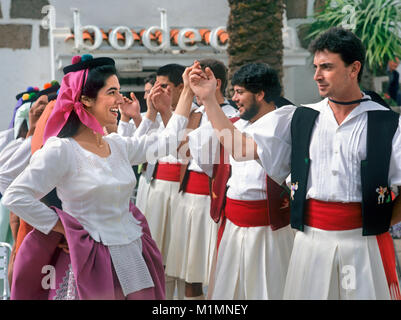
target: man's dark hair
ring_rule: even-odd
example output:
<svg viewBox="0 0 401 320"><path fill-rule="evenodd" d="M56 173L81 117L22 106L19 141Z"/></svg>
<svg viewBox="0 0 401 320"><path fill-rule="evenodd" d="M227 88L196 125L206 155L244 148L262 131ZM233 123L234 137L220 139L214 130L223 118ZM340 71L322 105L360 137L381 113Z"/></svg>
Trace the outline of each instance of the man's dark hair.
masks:
<svg viewBox="0 0 401 320"><path fill-rule="evenodd" d="M223 95L225 95L225 91L227 86L227 68L224 64L224 63L220 61L215 59L208 58L206 59L199 60L200 66L201 64L202 69L209 67L212 71L216 79L220 79L221 81L221 86L220 90Z"/></svg>
<svg viewBox="0 0 401 320"><path fill-rule="evenodd" d="M87 78L82 91L81 95L90 98L96 99L98 93L105 85L108 78L113 75L117 75L116 68L112 65L104 65L102 66L95 67L89 70ZM67 121L62 129L58 135L61 138L74 136L77 132L81 123L81 121L73 109Z"/></svg>
<svg viewBox="0 0 401 320"><path fill-rule="evenodd" d="M182 74L184 73L185 69L186 68L182 65L176 64L168 64L161 67L157 70L157 76L164 76L168 77L169 81L170 81L176 86L177 86L182 83L183 83Z"/></svg>
<svg viewBox="0 0 401 320"><path fill-rule="evenodd" d="M365 48L360 39L352 32L339 27L333 27L328 30L322 34L310 44L309 51L313 54L319 51L327 50L331 52L339 54L347 67L354 62L358 60L361 64L361 68L358 75L358 83L361 80L365 61L365 55L366 53Z"/></svg>
<svg viewBox="0 0 401 320"><path fill-rule="evenodd" d="M144 83L147 84L145 83L149 83L153 86L156 80L156 74L152 74L148 76L144 79Z"/></svg>
<svg viewBox="0 0 401 320"><path fill-rule="evenodd" d="M269 103L269 102L273 101L281 95L281 87L279 79L277 72L266 63L250 63L243 66L238 70L234 74L231 81L232 85L236 85L244 87L247 90L255 94L262 91L264 92L264 100Z"/></svg>

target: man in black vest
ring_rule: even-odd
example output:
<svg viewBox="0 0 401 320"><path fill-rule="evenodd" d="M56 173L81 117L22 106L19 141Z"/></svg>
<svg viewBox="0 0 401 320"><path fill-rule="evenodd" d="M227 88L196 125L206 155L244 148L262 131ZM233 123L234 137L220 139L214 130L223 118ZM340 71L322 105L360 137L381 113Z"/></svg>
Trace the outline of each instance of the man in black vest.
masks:
<svg viewBox="0 0 401 320"><path fill-rule="evenodd" d="M291 172L291 226L299 230L296 234L284 292L284 299L401 299L395 264L395 258L392 240L387 231L389 226L401 220L401 215L397 199L393 210L391 190L398 196L398 188L401 184L401 165L398 160L401 155L401 142L399 118L394 112L372 101L368 95L362 93L359 86L365 58L365 50L360 40L352 32L339 28L331 28L312 43L311 50L314 56L315 79L323 101L303 107L285 106L268 114L264 119L262 129L247 136L237 132L231 122L222 115L216 103L208 92L215 87L213 72L194 67L190 74L191 87L195 94L202 97L209 119L216 130L232 130L232 139L220 139L226 149L238 160L257 159L272 179L281 184Z"/></svg>

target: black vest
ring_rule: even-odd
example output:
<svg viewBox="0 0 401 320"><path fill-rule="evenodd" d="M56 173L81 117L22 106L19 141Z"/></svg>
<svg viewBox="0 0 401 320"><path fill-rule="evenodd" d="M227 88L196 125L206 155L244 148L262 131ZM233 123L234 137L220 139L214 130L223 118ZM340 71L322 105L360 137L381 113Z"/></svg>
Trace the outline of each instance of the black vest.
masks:
<svg viewBox="0 0 401 320"><path fill-rule="evenodd" d="M391 190L388 181L388 175L393 137L398 126L399 118L399 114L392 111L383 111L368 111L367 136L367 158L361 161L362 209L363 233L364 236L381 234L388 231L392 214ZM292 148L291 159L291 184L297 184L297 188L291 201L291 227L304 231L304 210L310 164L309 149L312 130L319 112L313 109L305 107L298 107L294 114L291 125ZM380 187L387 188L384 200L379 199L379 194L378 192Z"/></svg>

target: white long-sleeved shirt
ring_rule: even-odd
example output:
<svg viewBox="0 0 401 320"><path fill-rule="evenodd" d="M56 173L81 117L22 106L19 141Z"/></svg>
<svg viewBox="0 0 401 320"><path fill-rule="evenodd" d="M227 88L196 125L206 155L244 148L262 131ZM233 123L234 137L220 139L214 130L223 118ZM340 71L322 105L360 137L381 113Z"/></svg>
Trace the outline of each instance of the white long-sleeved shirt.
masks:
<svg viewBox="0 0 401 320"><path fill-rule="evenodd" d="M310 145L310 168L309 172L306 197L324 201L343 202L362 202L361 176L360 172L361 160L366 159L367 125L367 111L376 110L388 111L388 109L372 101L363 102L353 110L339 126L326 98L317 104L305 105L320 112L316 120L312 133ZM254 139L257 145L257 152L259 156L260 162L270 177L281 184L290 173L291 163L291 120L296 107L292 106L285 106L266 115L263 119L263 125L252 133ZM390 160L389 177L389 186L401 186L401 145L400 122L392 141L392 152Z"/></svg>
<svg viewBox="0 0 401 320"><path fill-rule="evenodd" d="M110 134L104 138L110 145L111 154L107 157L101 157L84 149L72 138L61 138L53 137L48 140L45 145L32 156L28 166L12 183L3 194L2 203L17 215L38 230L46 234L52 230L58 219L55 212L38 200L57 186L57 194L63 205L63 210L75 217L95 241L101 242L105 245L121 245L128 244L138 239L142 233L139 223L129 212L129 200L136 182L135 176L130 166L148 161L148 153L163 152L167 144L177 144L177 130L175 126L185 127L188 119L181 116L173 115L172 120L162 133L145 135L138 137L122 137L117 134Z"/></svg>
<svg viewBox="0 0 401 320"><path fill-rule="evenodd" d="M14 129L12 128L8 129L7 129L0 132L0 151L4 149L14 138Z"/></svg>
<svg viewBox="0 0 401 320"><path fill-rule="evenodd" d="M31 146L32 136L24 139L21 138L21 143L18 143L16 149L12 148L13 150L9 157L0 156L0 192L3 194L8 187L12 182L26 167L29 163L31 156Z"/></svg>
<svg viewBox="0 0 401 320"><path fill-rule="evenodd" d="M231 176L227 182L228 188L227 193L227 197L237 200L262 200L266 199L266 173L262 166L255 160L245 161L236 161L229 155L229 162L231 166ZM209 122L207 125L203 126L203 130L195 130L190 134L189 145L190 151L194 161L203 169L207 171L211 164L215 163L219 163L219 157L214 156L210 158L210 146L220 144L214 130ZM262 123L261 118L253 123L246 120L240 119L233 124L240 131L249 135Z"/></svg>
<svg viewBox="0 0 401 320"><path fill-rule="evenodd" d="M204 146L205 148L207 143L210 143L210 147L208 149L209 154L204 154L204 157L207 157L212 160L207 164L204 160L202 163L198 163L194 158L189 162L188 169L189 170L197 172L203 172L210 176L212 175L213 170L213 159L219 147L214 137L208 136L208 132L210 132L211 124L207 116L204 106L200 106L195 112L199 112L203 114L201 120L199 127L194 130L188 134L189 140L194 139L191 137L202 135L202 130L206 130L203 140ZM226 117L231 118L239 116L239 111L231 105L229 103L226 99L221 107Z"/></svg>
<svg viewBox="0 0 401 320"><path fill-rule="evenodd" d="M134 135L135 134L140 135L145 134L144 130L146 127L146 131L152 130L156 130L159 126L162 121L160 114L158 113L155 120L150 127L148 126L143 126L139 125L137 129L136 125L132 119L128 122L127 122L120 120L118 124L117 131L118 134L122 136L129 137ZM143 121L150 121L145 115L147 114L145 113L141 113L142 119L141 124L142 122Z"/></svg>

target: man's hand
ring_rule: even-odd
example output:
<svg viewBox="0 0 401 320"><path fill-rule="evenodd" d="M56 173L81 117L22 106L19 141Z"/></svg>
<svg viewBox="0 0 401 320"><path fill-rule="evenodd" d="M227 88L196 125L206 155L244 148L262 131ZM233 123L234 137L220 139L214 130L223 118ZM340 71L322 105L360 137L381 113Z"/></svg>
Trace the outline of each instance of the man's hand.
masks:
<svg viewBox="0 0 401 320"><path fill-rule="evenodd" d="M206 67L205 70L202 69L199 62L196 61L193 66L191 71L189 73L190 86L194 94L199 97L202 101L206 101L208 99L214 98L217 85L217 81L213 73L209 67Z"/></svg>
<svg viewBox="0 0 401 320"><path fill-rule="evenodd" d="M194 66L194 65L191 66L186 68L182 76L183 79L184 89L188 88L189 90L190 88L190 78L189 76L191 71L193 70Z"/></svg>
<svg viewBox="0 0 401 320"><path fill-rule="evenodd" d="M48 103L48 99L47 95L42 95L36 100L30 109L29 114L29 130L27 134L27 137L32 136L36 127L36 124L43 112Z"/></svg>
<svg viewBox="0 0 401 320"><path fill-rule="evenodd" d="M124 101L119 107L121 115L121 120L127 122L132 118L134 121L140 118L141 117L140 112L140 105L138 100L133 92L131 92L130 95L131 99L127 98L128 97L123 97Z"/></svg>
<svg viewBox="0 0 401 320"><path fill-rule="evenodd" d="M156 82L150 93L150 97L152 104L156 110L162 114L171 112L172 98L171 91L169 87L163 88L162 84L157 81Z"/></svg>

